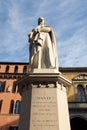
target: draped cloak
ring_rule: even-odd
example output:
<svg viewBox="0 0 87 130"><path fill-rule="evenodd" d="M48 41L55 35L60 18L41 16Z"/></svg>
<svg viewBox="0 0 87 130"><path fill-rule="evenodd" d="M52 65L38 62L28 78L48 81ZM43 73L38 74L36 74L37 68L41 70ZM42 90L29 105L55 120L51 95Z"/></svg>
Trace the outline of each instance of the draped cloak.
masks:
<svg viewBox="0 0 87 130"><path fill-rule="evenodd" d="M42 27L46 29L47 28L51 30L49 31L41 31L35 34L34 34L33 30L32 33L30 34L32 34L29 39L30 45L30 60L31 68L58 68L58 61L56 47L56 42L54 32L52 28L48 26L44 26L46 27Z"/></svg>

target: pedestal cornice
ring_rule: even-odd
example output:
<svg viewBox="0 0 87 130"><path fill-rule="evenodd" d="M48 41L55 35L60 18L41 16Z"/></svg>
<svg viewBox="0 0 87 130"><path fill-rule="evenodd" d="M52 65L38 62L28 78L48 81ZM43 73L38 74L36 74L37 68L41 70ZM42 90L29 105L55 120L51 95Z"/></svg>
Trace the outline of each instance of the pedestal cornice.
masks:
<svg viewBox="0 0 87 130"><path fill-rule="evenodd" d="M30 84L31 86L33 84L34 87L36 84L36 87L40 87L42 85L43 86L44 84L45 87L49 87L49 86L53 87L57 87L57 86L59 83L62 87L62 83L64 87L68 87L72 84L71 81L67 80L61 73L30 73L28 74L22 78L17 81L16 84L17 85L18 85L19 90L20 94L21 94L23 90L24 90L24 91L28 89L28 87L25 87ZM54 85L49 85L49 84L53 84Z"/></svg>

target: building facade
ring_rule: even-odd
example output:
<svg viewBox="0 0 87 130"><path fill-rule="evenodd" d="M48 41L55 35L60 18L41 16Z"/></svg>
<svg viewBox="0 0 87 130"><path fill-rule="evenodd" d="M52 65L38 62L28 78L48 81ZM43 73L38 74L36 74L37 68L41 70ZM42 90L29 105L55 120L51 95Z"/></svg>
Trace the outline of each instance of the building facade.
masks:
<svg viewBox="0 0 87 130"><path fill-rule="evenodd" d="M0 62L0 130L18 130L19 120L20 114L21 96L18 92L18 86L14 83L20 78L21 78L26 75L29 71L29 64L27 63L18 63L8 62ZM68 87L67 90L68 102L70 117L71 129L74 130L87 130L87 68L64 68L60 67L59 69L62 74L68 79L73 82L69 89Z"/></svg>
<svg viewBox="0 0 87 130"><path fill-rule="evenodd" d="M18 129L19 118L20 110L21 97L19 93L18 92L18 86L16 86L14 85L16 80L23 77L28 71L28 66L30 66L26 63L7 63L4 62L0 63L0 130L14 130Z"/></svg>
<svg viewBox="0 0 87 130"><path fill-rule="evenodd" d="M70 118L71 130L87 130L87 69L86 67L84 68L60 68L60 70L67 79L71 80L72 84L70 88L69 87L67 93L68 97L68 102L69 110Z"/></svg>

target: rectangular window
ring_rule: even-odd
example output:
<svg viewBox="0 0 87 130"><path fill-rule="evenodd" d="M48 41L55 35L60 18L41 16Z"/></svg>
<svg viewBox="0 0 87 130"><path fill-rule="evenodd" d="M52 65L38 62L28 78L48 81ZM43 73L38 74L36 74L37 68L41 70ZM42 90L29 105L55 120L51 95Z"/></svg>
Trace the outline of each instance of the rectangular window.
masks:
<svg viewBox="0 0 87 130"><path fill-rule="evenodd" d="M0 92L4 92L5 87L5 83L7 82L4 82L0 81Z"/></svg>

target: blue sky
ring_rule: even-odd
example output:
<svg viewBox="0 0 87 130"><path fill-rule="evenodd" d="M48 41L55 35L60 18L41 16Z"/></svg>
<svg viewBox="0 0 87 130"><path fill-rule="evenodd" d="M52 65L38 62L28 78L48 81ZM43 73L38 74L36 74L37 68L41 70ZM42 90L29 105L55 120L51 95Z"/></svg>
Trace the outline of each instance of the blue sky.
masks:
<svg viewBox="0 0 87 130"><path fill-rule="evenodd" d="M0 0L0 61L11 62L29 62L29 51L28 34L36 25L37 27L37 21L38 17L42 16L45 18L46 24L51 26L53 29L55 33L57 45L58 58L59 66L62 67L87 67L87 0L39 0L33 1L35 0Z"/></svg>

